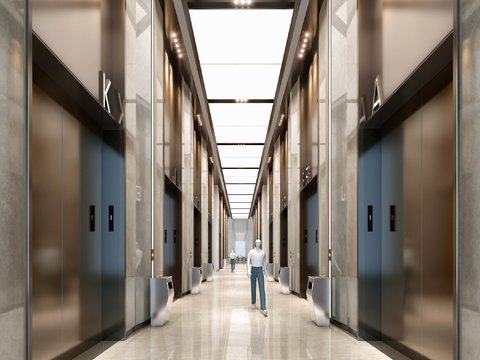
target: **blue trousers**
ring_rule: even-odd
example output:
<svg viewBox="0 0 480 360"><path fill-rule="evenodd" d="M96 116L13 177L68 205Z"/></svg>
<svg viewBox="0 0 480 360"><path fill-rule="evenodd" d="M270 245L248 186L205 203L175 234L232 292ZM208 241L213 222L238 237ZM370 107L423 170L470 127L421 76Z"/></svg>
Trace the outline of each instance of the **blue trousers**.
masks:
<svg viewBox="0 0 480 360"><path fill-rule="evenodd" d="M264 282L264 278L263 271L262 267L253 267L252 265L251 270L251 301L252 305L256 304L256 281L258 278L258 282L260 297L261 309L266 311L265 289Z"/></svg>
<svg viewBox="0 0 480 360"><path fill-rule="evenodd" d="M235 259L230 259L231 271L232 273L235 269Z"/></svg>

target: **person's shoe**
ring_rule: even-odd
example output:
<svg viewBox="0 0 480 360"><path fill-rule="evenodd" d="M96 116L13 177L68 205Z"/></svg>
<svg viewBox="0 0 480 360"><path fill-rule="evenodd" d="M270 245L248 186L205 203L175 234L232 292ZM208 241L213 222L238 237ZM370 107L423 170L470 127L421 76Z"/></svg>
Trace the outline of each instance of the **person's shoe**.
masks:
<svg viewBox="0 0 480 360"><path fill-rule="evenodd" d="M268 310L261 310L261 312L266 318L268 315Z"/></svg>
<svg viewBox="0 0 480 360"><path fill-rule="evenodd" d="M255 310L256 309L256 305L254 304L252 304L251 307L252 310Z"/></svg>

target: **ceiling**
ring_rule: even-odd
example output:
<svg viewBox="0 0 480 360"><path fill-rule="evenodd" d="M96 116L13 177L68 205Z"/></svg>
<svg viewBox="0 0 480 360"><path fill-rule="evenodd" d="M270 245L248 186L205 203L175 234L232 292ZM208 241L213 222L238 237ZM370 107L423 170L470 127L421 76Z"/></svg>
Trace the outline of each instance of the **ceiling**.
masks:
<svg viewBox="0 0 480 360"><path fill-rule="evenodd" d="M269 122L293 12L292 9L232 9L190 9L190 15L213 125L233 219L244 219L248 217L257 178L267 130Z"/></svg>

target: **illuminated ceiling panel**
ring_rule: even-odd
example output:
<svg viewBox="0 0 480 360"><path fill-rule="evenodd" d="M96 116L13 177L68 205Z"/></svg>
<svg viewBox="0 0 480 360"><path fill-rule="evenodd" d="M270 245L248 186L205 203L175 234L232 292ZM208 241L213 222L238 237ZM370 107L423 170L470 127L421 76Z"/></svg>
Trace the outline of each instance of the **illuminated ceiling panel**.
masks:
<svg viewBox="0 0 480 360"><path fill-rule="evenodd" d="M274 99L276 88L280 71L280 65L236 65L223 64L221 65L202 65L202 70L207 96L210 99Z"/></svg>
<svg viewBox="0 0 480 360"><path fill-rule="evenodd" d="M201 63L281 63L285 49L288 33L293 11L289 10L266 10L244 9L240 10L219 9L215 10L190 10L195 39Z"/></svg>
<svg viewBox="0 0 480 360"><path fill-rule="evenodd" d="M243 203L235 202L231 202L230 205L233 212L236 209L250 209L250 203Z"/></svg>
<svg viewBox="0 0 480 360"><path fill-rule="evenodd" d="M228 198L230 203L235 202L251 203L252 199L252 195L229 195Z"/></svg>
<svg viewBox="0 0 480 360"><path fill-rule="evenodd" d="M267 131L267 126L261 127L236 127L218 126L214 128L217 143L264 143Z"/></svg>
<svg viewBox="0 0 480 360"><path fill-rule="evenodd" d="M234 194L238 195L243 194L248 194L253 195L255 184L228 184L227 182L226 186L227 188L227 192L230 194Z"/></svg>
<svg viewBox="0 0 480 360"><path fill-rule="evenodd" d="M212 103L209 105L214 127L221 126L262 126L267 127L272 109L272 103L248 103L244 104L238 103Z"/></svg>
<svg viewBox="0 0 480 360"><path fill-rule="evenodd" d="M262 144L245 146L219 146L219 153L232 211L233 218L248 218L248 213L251 203L270 117L293 11L289 9L208 9L196 10L191 9L190 14L207 96L211 100L221 100L209 104L217 144ZM239 99L256 100L261 103L236 103ZM248 192L248 195L233 195L238 192ZM252 168L250 169L227 169L229 168Z"/></svg>

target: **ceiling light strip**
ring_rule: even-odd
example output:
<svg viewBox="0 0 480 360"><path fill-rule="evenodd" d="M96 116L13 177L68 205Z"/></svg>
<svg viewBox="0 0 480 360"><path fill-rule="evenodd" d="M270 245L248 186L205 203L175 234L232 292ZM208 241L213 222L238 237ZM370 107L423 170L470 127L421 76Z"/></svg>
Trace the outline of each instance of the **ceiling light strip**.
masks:
<svg viewBox="0 0 480 360"><path fill-rule="evenodd" d="M201 110L201 112L206 117L205 126L207 134L211 144L214 166L218 172L218 177L220 180L220 187L225 198L229 197L227 193L217 147L215 135L213 131L211 117L203 79L200 69L200 64L193 35L193 30L191 26L191 21L187 1L177 0L173 0L173 2L179 25L183 37L186 55L198 97ZM231 215L230 205L228 199L226 200L228 214Z"/></svg>
<svg viewBox="0 0 480 360"><path fill-rule="evenodd" d="M294 64L297 47L302 34L302 29L306 16L310 0L299 0L296 4L293 14L289 35L280 73L280 77L278 82L268 130L259 170L253 198L257 197L260 188L261 176L267 165L268 154L276 129L278 128L276 119L280 119L282 102L288 85L291 72ZM250 215L253 215L253 202L250 211Z"/></svg>

